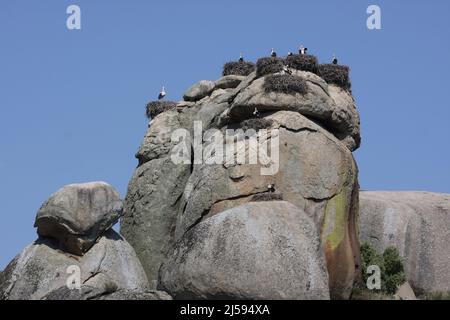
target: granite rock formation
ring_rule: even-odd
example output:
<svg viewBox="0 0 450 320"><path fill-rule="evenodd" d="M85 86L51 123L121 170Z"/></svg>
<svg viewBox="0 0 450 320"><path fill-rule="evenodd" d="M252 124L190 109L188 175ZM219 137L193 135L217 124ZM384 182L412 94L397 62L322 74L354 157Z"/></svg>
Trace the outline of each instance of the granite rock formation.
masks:
<svg viewBox="0 0 450 320"><path fill-rule="evenodd" d="M188 288L174 288L168 274L181 278L183 265L178 263L179 255L196 256L201 248L217 241L212 230L223 230L217 225L220 216L231 210L239 214L241 206L251 202L254 197L268 192L268 185L275 185L279 198L302 212L302 217L313 222L324 256L323 266L328 272L328 285L330 298L349 298L355 277L359 276L359 246L357 232L358 198L358 169L351 153L360 144L359 117L351 91L326 82L314 73L294 69L291 74L306 83L306 93L270 91L264 84L270 73L258 78L256 70L247 76L227 75L215 81L202 81L192 86L184 95L184 100L178 103L176 110L168 110L151 119L148 130L137 154L139 164L130 182L124 206L125 213L121 225L121 232L134 248L142 263L153 288L160 287L168 288L170 293L183 296L182 290L187 290L191 298L221 296L216 282L199 290ZM237 152L224 155L225 162L215 162L222 142L215 137L225 137L237 143L236 147L248 160L251 155L250 141L265 145L278 138L279 160L253 164L229 161ZM303 284L307 283L307 276L296 283L297 287L285 292L273 282L269 292L281 292L277 297L303 298L307 295ZM256 249L263 244L253 241L242 245L234 259L241 261L252 244ZM253 279L234 290L257 293L257 280ZM172 157L182 150L188 150L191 161L175 164ZM200 137L203 150L199 156L195 139L199 124L202 130ZM187 239L197 239L196 230L209 238L195 245ZM243 233L236 217L236 224L229 232L230 236ZM182 129L190 134L181 139L174 139L172 134ZM309 257L303 255L300 259L305 263L318 260L317 252ZM223 289L222 297L234 296L232 289ZM290 218L284 215L273 208L273 212L281 220ZM276 222L270 217L266 216L264 227ZM191 248L185 246L180 254L180 243L192 243ZM288 231L281 228L277 232L281 238ZM263 128L269 133L265 136L258 133ZM322 291L316 297L327 297L327 293ZM242 136L238 129L249 130ZM236 278L243 270L235 269ZM158 274L163 263L165 272ZM234 129L236 133L228 135L229 129ZM291 265L287 262L283 267L289 269ZM277 169L269 174L261 172ZM160 284L159 275L165 280ZM268 238L278 235L269 233ZM314 247L314 236L310 245ZM276 72L282 77L284 72ZM203 270L214 267L210 265Z"/></svg>
<svg viewBox="0 0 450 320"><path fill-rule="evenodd" d="M417 295L440 292L445 293L450 291L450 251L448 245L450 241L450 195L425 192L377 192L361 191L360 196L360 241L369 243L380 252L384 251L387 247L392 246L396 247L403 258L407 279Z"/></svg>

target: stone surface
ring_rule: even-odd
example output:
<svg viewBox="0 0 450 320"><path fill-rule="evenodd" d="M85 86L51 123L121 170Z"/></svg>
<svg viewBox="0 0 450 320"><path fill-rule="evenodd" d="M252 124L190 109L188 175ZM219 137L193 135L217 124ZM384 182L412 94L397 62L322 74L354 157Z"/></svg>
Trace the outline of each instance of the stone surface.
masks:
<svg viewBox="0 0 450 320"><path fill-rule="evenodd" d="M88 251L102 233L112 227L119 219L122 214L122 202L117 191L111 186L103 182L93 182L81 184L73 184L65 186L52 195L42 206L38 211L35 222L35 226L39 235L56 239L64 250L79 255L81 255Z"/></svg>
<svg viewBox="0 0 450 320"><path fill-rule="evenodd" d="M167 157L150 161L138 167L129 185L125 205L126 214L121 224L121 232L135 249L145 269L153 289L156 287L157 272L161 263L166 257L167 250L172 247L173 243L172 235L177 211L180 205L179 201L184 189L184 185L190 174L190 165L176 165Z"/></svg>
<svg viewBox="0 0 450 320"><path fill-rule="evenodd" d="M303 77L307 82L308 90L306 94L288 94L272 92L265 92L263 88L265 77L259 78L239 93L234 100L229 113L231 118L240 120L250 117L256 106L260 112L276 111L285 110L298 112L312 119L317 120L336 136L346 144L349 149L353 151L359 147L360 141L360 121L353 99L349 93L333 85L327 85L324 80L312 73L301 71L294 71L295 75Z"/></svg>
<svg viewBox="0 0 450 320"><path fill-rule="evenodd" d="M272 135L280 137L279 171L262 175L261 170L271 169L275 164L274 160L262 165L206 164L205 160L214 158L207 153L215 148L215 143L207 140L212 136L203 137L205 158L197 164L175 165L169 157L182 146L183 142L162 139L163 143L152 145L151 139L145 139L138 153L139 164L130 182L125 202L125 213L120 230L135 249L154 288L157 284L158 271L177 241L182 241L189 230L218 213L249 202L267 191L267 184L275 183L279 198L289 201L302 210L313 220L320 234L329 276L329 285L331 298L347 298L350 294L354 279L359 273L359 244L357 234L358 194L357 169L351 151L359 146L359 119L353 99L349 93L328 85L324 80L310 72L294 71L307 80L309 90L306 96L284 95L272 93L262 94L261 79L257 79L255 72L242 79L236 88L218 88L216 83L213 91L195 97L195 101L181 103L175 114L167 112L158 116L150 125L147 135L158 137L160 133L182 128L193 134L195 125L201 124L203 131L213 129L223 134L229 129L258 127L279 130ZM253 115L254 105L262 103L259 118ZM238 144L238 148L248 147L242 138ZM190 144L193 140L186 139L186 149L192 150ZM270 143L271 132L267 138L261 138L261 142ZM245 156L249 155L247 148Z"/></svg>
<svg viewBox="0 0 450 320"><path fill-rule="evenodd" d="M219 79L215 81L215 88L220 89L224 89L235 88L246 78L245 76L231 75L226 75L228 76L224 76Z"/></svg>
<svg viewBox="0 0 450 320"><path fill-rule="evenodd" d="M160 277L160 286L178 299L197 299L218 298L241 299L329 299L328 278L319 234L313 221L304 212L288 202L280 201L264 202L252 202L217 214L199 223L187 233L183 239L175 248L173 255L161 268Z"/></svg>
<svg viewBox="0 0 450 320"><path fill-rule="evenodd" d="M205 158L205 164L195 165L187 183L179 207L184 209L178 215L174 236L176 241L181 240L184 234L203 218L250 201L253 195L266 192L268 184L275 184L277 192L281 193L283 199L291 202L304 211L315 221L321 233L329 270L331 293L333 297L349 297L359 260L359 243L356 235L357 207L357 169L351 153L339 140L319 126L297 112L281 111L264 117L272 122L270 129L279 129L279 156L278 171L268 175L261 175L261 164L221 165L209 164ZM236 148L246 150L245 157L249 159L247 140L242 140Z"/></svg>
<svg viewBox="0 0 450 320"><path fill-rule="evenodd" d="M67 286L61 287L51 292L41 299L44 300L173 300L167 293L160 291L145 291L147 292L120 289L122 290L102 290L88 285L84 285L79 289L69 289Z"/></svg>
<svg viewBox="0 0 450 320"><path fill-rule="evenodd" d="M178 113L175 111L168 111L159 115L152 120L139 150L136 154L136 158L140 161L138 162L142 164L151 160L167 156L175 143L171 139L172 132L181 127L178 117Z"/></svg>
<svg viewBox="0 0 450 320"><path fill-rule="evenodd" d="M172 300L171 296L165 292L161 291L154 291L142 292L127 290L119 290L109 294L100 296L97 300Z"/></svg>
<svg viewBox="0 0 450 320"><path fill-rule="evenodd" d="M418 295L435 292L450 292L450 257L449 253L450 233L449 229L450 223L450 195L424 192L371 192L365 191L360 193L360 241L372 244L378 251L382 252L389 246L395 246L405 261L405 269L408 281Z"/></svg>
<svg viewBox="0 0 450 320"><path fill-rule="evenodd" d="M119 290L144 291L148 290L148 282L144 271L132 247L119 235L114 230L108 230L85 255L81 257L64 252L58 249L58 243L51 239L40 239L27 247L7 266L3 283L0 283L0 299L15 300L42 299L53 291L65 286L69 276L68 267L73 266L79 266L81 273L81 284L95 288L97 292L109 292Z"/></svg>
<svg viewBox="0 0 450 320"><path fill-rule="evenodd" d="M184 93L183 98L184 100L189 101L197 101L207 96L213 91L215 87L215 83L211 81L206 80L202 80L192 86Z"/></svg>
<svg viewBox="0 0 450 320"><path fill-rule="evenodd" d="M394 295L394 298L397 300L417 300L417 299L409 283L407 282L406 282L399 287Z"/></svg>

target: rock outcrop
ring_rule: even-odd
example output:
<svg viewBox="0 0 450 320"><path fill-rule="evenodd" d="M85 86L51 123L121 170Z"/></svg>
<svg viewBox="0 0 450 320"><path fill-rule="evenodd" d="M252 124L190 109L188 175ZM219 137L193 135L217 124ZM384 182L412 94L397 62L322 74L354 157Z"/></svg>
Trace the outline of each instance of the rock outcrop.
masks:
<svg viewBox="0 0 450 320"><path fill-rule="evenodd" d="M172 293L176 299L216 299L220 298L231 299L329 299L328 276L319 234L312 220L300 209L288 202L282 201L272 201L268 202L252 202L218 213L199 223L189 230L176 246L173 254L163 266L160 275L160 287Z"/></svg>
<svg viewBox="0 0 450 320"><path fill-rule="evenodd" d="M122 203L117 192L106 183L96 182L85 184L69 185L59 190L44 203L37 215L35 224L38 229L39 238L23 250L5 269L0 279L0 299L16 300L39 299L84 299L110 296L116 292L127 293L133 292L137 296L146 294L149 289L147 277L134 250L122 237L110 228L118 219L122 211ZM83 289L70 289L68 283L79 284Z"/></svg>
<svg viewBox="0 0 450 320"><path fill-rule="evenodd" d="M51 292L41 299L44 300L172 300L172 297L166 293L161 291L148 291L144 292L140 291L122 289L118 290L110 289L101 289L87 285L83 285L79 290L70 290L67 286L61 287Z"/></svg>
<svg viewBox="0 0 450 320"><path fill-rule="evenodd" d="M82 255L92 246L100 235L105 231L111 228L119 219L122 214L123 205L121 200L117 191L109 185L103 182L92 182L94 183L76 184L68 185L60 189L47 200L38 211L35 222L35 226L39 235L43 237L50 237L56 239L64 250L73 254Z"/></svg>
<svg viewBox="0 0 450 320"><path fill-rule="evenodd" d="M404 259L405 269L408 281L413 288L416 294L443 292L450 292L450 260L449 256L450 230L450 195L424 192L371 192L365 191L360 193L360 241L369 243L381 252L390 246L396 247Z"/></svg>
<svg viewBox="0 0 450 320"><path fill-rule="evenodd" d="M350 294L354 279L359 273L359 245L356 227L358 210L358 170L351 152L360 145L359 116L351 93L325 81L315 74L293 69L293 75L306 81L306 93L283 93L267 90L263 84L267 76L257 77L255 71L245 77L228 75L216 81L203 81L190 88L185 95L185 100L178 103L177 109L161 113L151 120L147 133L137 155L139 164L130 182L124 208L125 213L121 225L121 232L135 249L154 288L158 285L158 270L165 261L176 261L172 254L180 243L186 243L186 237L197 238L193 233L206 230L200 227L224 211L252 201L255 196L266 193L269 185L275 185L279 197L302 211L314 223L324 253L331 298L347 298ZM268 146L278 138L279 159L253 164L228 161L240 151L248 160L252 153L251 141ZM214 139L222 136L236 143L236 152L224 155L225 163L216 163L222 141ZM303 285L307 279L296 281L298 287L277 296L306 297ZM176 165L170 157L181 150L190 152L189 160ZM220 295L212 283L192 298ZM184 249L187 256L195 256L201 246L214 241L213 237L194 247ZM204 152L196 153L195 135L198 124L203 130L199 137ZM188 137L172 139L171 133L183 129L189 133ZM183 271L164 263L165 269L180 277ZM237 131L228 135L230 129L249 130L246 136ZM255 285L254 293L259 284L247 282L247 288ZM258 134L262 128L267 130L267 136ZM230 235L241 231L237 229L230 231ZM185 289L173 289L176 294ZM253 129L257 132L253 135L248 133ZM266 292L276 292L274 287ZM236 256L238 260L246 257Z"/></svg>

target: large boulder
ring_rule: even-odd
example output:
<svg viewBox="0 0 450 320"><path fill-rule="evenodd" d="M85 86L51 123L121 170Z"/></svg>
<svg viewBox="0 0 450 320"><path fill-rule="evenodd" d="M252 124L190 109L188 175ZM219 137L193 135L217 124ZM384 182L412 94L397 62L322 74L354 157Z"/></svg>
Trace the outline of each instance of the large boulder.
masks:
<svg viewBox="0 0 450 320"><path fill-rule="evenodd" d="M61 288L66 287L68 278L74 271L73 266L80 268L80 284L94 288L96 292L111 293L120 290L126 290L144 292L148 290L148 282L144 271L132 247L116 232L111 229L106 232L90 250L82 257L76 256L58 249L59 245L56 241L50 238L41 238L24 249L5 269L3 280L0 284L0 299L16 300L43 299L52 292ZM61 300L64 295L60 295Z"/></svg>
<svg viewBox="0 0 450 320"><path fill-rule="evenodd" d="M65 186L52 195L41 207L36 215L35 226L39 235L43 237L50 237L56 239L64 250L78 255L82 255L88 251L102 233L112 227L119 219L122 214L122 202L117 191L111 186L103 182L90 182L92 183L74 184Z"/></svg>
<svg viewBox="0 0 450 320"><path fill-rule="evenodd" d="M177 244L173 254L161 268L160 277L160 286L178 299L215 299L219 298L234 299L329 299L328 277L319 234L313 220L302 211L290 203L283 201L273 201L269 202L251 202L214 215L198 224L187 233L181 242Z"/></svg>
<svg viewBox="0 0 450 320"><path fill-rule="evenodd" d="M274 171L267 175L261 174L264 167L260 164L211 164L208 158L204 159L204 164L195 165L180 202L183 209L178 216L174 235L176 241L182 239L186 232L205 217L250 201L254 195L260 194L268 191L267 185L274 184L283 198L305 211L315 222L320 231L330 277L330 290L333 298L347 298L350 294L359 263L359 246L356 232L357 210L357 168L350 151L333 135L299 113L286 111L280 111L264 117L266 128L272 135L268 134L264 142L261 137L259 143L269 143L277 136L279 140L279 157ZM245 150L245 158L249 159L250 148L248 139L238 139L235 150ZM204 147L214 149L210 144ZM251 127L251 122L246 123Z"/></svg>
<svg viewBox="0 0 450 320"><path fill-rule="evenodd" d="M450 222L450 195L424 192L371 192L365 191L360 193L360 241L369 243L381 252L390 246L396 247L404 260L407 279L417 294L437 292L450 292L450 257L449 252L450 234L449 230Z"/></svg>
<svg viewBox="0 0 450 320"><path fill-rule="evenodd" d="M351 152L359 146L359 118L351 92L329 85L317 75L308 72L294 71L295 75L304 78L308 89L306 94L287 94L267 91L264 87L264 77L258 79L255 72L235 83L228 79L220 79L197 96L179 103L177 109L160 114L150 124L147 135L138 153L139 164L130 182L125 202L125 213L120 230L136 250L152 284L157 285L159 268L169 257L176 243L183 240L186 234L204 220L215 214L251 201L255 197L268 191L268 185L273 184L282 199L289 201L307 214L314 222L319 231L329 277L330 298L349 298L354 279L359 273L359 245L357 233L358 198L358 170ZM231 164L226 161L216 164L206 163L216 155L207 153L216 147L210 131L197 142L204 147L198 163L174 164L170 155L180 150L184 142L186 150L196 150L191 138L182 140L166 140L170 131L185 129L193 136L199 123L203 129L202 135L211 128L225 136L228 129L268 129L269 135L257 137L261 144L270 144L273 138L279 137L279 159L263 164ZM243 149L247 160L249 155L248 143L249 137L241 138L237 132L228 139L237 140L237 148ZM270 169L272 163L279 169L262 175L262 170ZM199 155L194 152L189 156L195 160ZM255 106L259 109L260 115L254 115Z"/></svg>

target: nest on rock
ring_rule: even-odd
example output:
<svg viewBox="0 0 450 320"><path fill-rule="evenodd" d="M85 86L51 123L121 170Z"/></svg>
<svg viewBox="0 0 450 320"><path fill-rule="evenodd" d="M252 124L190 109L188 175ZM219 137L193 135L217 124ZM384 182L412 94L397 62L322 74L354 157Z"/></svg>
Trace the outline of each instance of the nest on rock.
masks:
<svg viewBox="0 0 450 320"><path fill-rule="evenodd" d="M278 92L288 94L293 94L297 93L302 94L306 94L307 90L307 85L305 79L301 77L287 74L277 74L271 75L266 77L264 81L263 87L266 92Z"/></svg>
<svg viewBox="0 0 450 320"><path fill-rule="evenodd" d="M350 68L348 66L331 64L319 64L319 74L326 82L330 84L334 84L346 90L351 89L351 84L350 80L349 75Z"/></svg>
<svg viewBox="0 0 450 320"><path fill-rule="evenodd" d="M283 200L283 197L281 193L264 192L264 193L255 194L251 197L250 201L256 202L269 201L279 201Z"/></svg>
<svg viewBox="0 0 450 320"><path fill-rule="evenodd" d="M312 55L300 55L296 54L291 56L286 57L286 61L289 67L294 69L304 71L308 71L317 74L319 73L318 65L318 61L316 57Z"/></svg>
<svg viewBox="0 0 450 320"><path fill-rule="evenodd" d="M261 77L265 75L271 74L279 72L283 70L284 62L285 64L284 59L275 57L265 57L257 60L256 67L256 73L257 77Z"/></svg>
<svg viewBox="0 0 450 320"><path fill-rule="evenodd" d="M146 109L146 116L150 119L154 119L157 115L166 111L172 110L176 108L177 103L173 101L164 101L158 100L160 101L152 101L147 104Z"/></svg>
<svg viewBox="0 0 450 320"><path fill-rule="evenodd" d="M255 64L251 62L243 61L231 61L224 64L222 75L224 76L231 75L243 76L247 76L255 70Z"/></svg>
<svg viewBox="0 0 450 320"><path fill-rule="evenodd" d="M266 129L272 126L273 122L273 120L264 118L252 118L241 122L240 126L244 131L249 129L253 129L257 131L262 129Z"/></svg>

